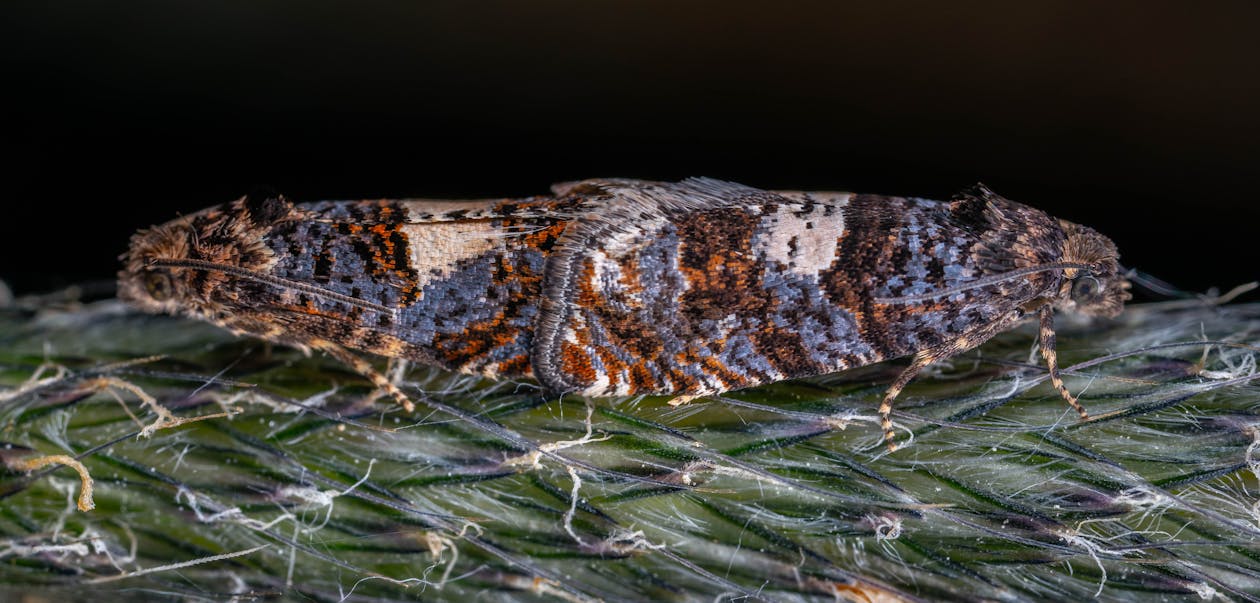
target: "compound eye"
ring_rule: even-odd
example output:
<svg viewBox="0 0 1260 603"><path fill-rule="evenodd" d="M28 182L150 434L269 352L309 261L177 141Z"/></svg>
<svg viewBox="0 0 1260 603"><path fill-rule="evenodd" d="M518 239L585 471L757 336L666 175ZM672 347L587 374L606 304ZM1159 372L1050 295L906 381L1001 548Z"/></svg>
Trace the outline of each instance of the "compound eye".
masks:
<svg viewBox="0 0 1260 603"><path fill-rule="evenodd" d="M1075 281L1072 290L1072 297L1076 299L1088 299L1097 295L1101 289L1101 284L1096 278L1089 276L1082 276Z"/></svg>
<svg viewBox="0 0 1260 603"><path fill-rule="evenodd" d="M146 274L143 282L146 292L155 300L160 302L165 301L171 298L173 291L173 286L170 277L166 273L153 271Z"/></svg>

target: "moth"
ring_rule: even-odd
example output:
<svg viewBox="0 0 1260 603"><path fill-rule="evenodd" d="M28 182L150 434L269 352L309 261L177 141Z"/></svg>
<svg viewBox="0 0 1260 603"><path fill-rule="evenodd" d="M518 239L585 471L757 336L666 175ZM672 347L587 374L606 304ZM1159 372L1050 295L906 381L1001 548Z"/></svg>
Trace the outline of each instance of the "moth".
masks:
<svg viewBox="0 0 1260 603"><path fill-rule="evenodd" d="M544 196L469 201L376 200L294 203L282 196L247 196L134 234L119 277L119 296L142 310L189 316L268 341L326 352L349 364L410 409L410 401L355 350L500 379L536 379L549 393L599 397L668 393L686 399L914 356L885 394L879 410L886 442L895 450L891 408L900 391L925 366L976 347L1031 314L1040 319L1040 347L1053 385L1084 420L1088 415L1062 383L1055 355L1054 309L1115 317L1130 296L1114 244L1098 232L1012 201L976 184L948 201L836 192L770 191L699 177L676 183L605 179L559 184Z"/></svg>

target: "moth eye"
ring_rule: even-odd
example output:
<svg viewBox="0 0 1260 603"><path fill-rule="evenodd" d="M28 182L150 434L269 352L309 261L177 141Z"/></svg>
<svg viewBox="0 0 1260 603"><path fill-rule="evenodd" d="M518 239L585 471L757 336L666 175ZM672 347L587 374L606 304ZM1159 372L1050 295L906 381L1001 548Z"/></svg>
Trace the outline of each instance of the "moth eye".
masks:
<svg viewBox="0 0 1260 603"><path fill-rule="evenodd" d="M168 275L158 272L148 272L144 278L144 287L148 294L156 301L164 301L170 298L172 294L172 284Z"/></svg>
<svg viewBox="0 0 1260 603"><path fill-rule="evenodd" d="M1083 277L1076 280L1072 289L1072 297L1080 299L1085 299L1093 297L1100 292L1101 286L1098 280L1092 277Z"/></svg>

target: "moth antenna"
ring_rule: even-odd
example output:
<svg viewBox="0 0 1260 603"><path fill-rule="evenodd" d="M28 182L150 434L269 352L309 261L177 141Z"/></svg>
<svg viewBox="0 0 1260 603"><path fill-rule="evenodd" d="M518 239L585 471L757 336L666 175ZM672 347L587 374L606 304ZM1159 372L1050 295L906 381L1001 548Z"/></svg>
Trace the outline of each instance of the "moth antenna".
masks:
<svg viewBox="0 0 1260 603"><path fill-rule="evenodd" d="M158 258L148 261L150 267L170 267L219 272L274 286L303 292L330 300L338 301L367 310L377 311L393 316L395 312L394 308L327 290L310 284L271 275L263 274L239 267L202 260L192 259L170 259Z"/></svg>
<svg viewBox="0 0 1260 603"><path fill-rule="evenodd" d="M880 304L909 304L922 302L942 297L946 297L970 290L994 285L1025 276L1042 272L1069 269L1074 269L1092 272L1097 267L1092 264L1076 262L1057 262L1013 270L981 278L956 286L914 295L891 297L876 297L873 301Z"/></svg>

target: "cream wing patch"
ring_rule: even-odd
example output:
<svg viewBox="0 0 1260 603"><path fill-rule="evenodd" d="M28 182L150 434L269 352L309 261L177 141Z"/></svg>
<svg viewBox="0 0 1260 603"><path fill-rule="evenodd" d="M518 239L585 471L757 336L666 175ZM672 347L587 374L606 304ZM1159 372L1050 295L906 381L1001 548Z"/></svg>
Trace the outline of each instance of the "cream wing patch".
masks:
<svg viewBox="0 0 1260 603"><path fill-rule="evenodd" d="M417 271L417 287L422 288L432 281L448 278L460 261L475 258L504 247L504 233L494 226L492 220L476 218L493 207L493 201L435 202L429 201L417 201L404 203L408 213L408 221L399 228L407 236L411 266Z"/></svg>
<svg viewBox="0 0 1260 603"><path fill-rule="evenodd" d="M776 191L776 193L805 205L787 204L778 206L774 212L764 214L761 219L760 234L754 243L757 253L765 260L780 263L789 273L803 276L817 276L818 272L827 269L834 261L839 240L845 231L844 209L851 197L850 193L805 193L793 191Z"/></svg>
<svg viewBox="0 0 1260 603"><path fill-rule="evenodd" d="M444 200L432 199L407 199L399 202L407 210L408 222L421 223L428 223L454 221L491 217L495 216L495 206L507 200L503 199Z"/></svg>

